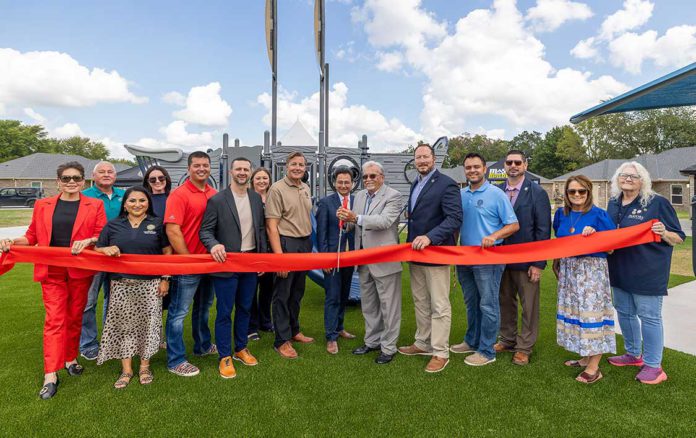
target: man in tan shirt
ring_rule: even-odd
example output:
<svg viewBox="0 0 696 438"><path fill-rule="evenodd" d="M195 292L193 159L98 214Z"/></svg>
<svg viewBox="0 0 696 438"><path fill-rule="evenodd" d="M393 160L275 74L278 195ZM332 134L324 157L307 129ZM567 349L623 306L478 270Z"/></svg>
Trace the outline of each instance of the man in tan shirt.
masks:
<svg viewBox="0 0 696 438"><path fill-rule="evenodd" d="M306 162L304 155L300 152L291 152L286 161L286 176L272 185L269 190L266 202L266 228L269 242L273 253L308 253L312 251L311 235L312 229L310 216L312 207L310 189L302 180L305 174ZM297 353L290 342L311 343L314 339L303 335L300 330L299 318L301 301L304 294L306 271L290 271L276 272L272 303L272 310L275 335L274 347L282 357L290 359L297 358Z"/></svg>

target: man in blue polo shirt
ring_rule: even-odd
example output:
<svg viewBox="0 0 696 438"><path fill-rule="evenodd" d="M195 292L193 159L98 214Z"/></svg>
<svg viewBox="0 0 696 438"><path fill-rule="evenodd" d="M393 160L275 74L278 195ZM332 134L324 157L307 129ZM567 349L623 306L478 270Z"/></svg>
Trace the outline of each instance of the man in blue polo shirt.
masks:
<svg viewBox="0 0 696 438"><path fill-rule="evenodd" d="M97 339L96 307L100 287L104 292L102 323L104 321L109 297L109 281L107 273L101 272L95 275L88 293L87 303L83 315L82 329L80 341L80 348L81 356L88 360L96 360L98 353L99 345ZM119 216L125 190L113 186L116 180L116 170L113 164L107 161L101 161L94 167L92 175L93 185L82 192L83 195L99 199L103 202L106 215L109 221Z"/></svg>
<svg viewBox="0 0 696 438"><path fill-rule="evenodd" d="M469 183L468 187L460 191L463 210L463 219L460 231L460 244L467 246L479 246L486 248L501 244L505 238L519 231L519 225L510 201L503 191L489 183L485 178L486 167L484 158L476 153L468 153L464 161L465 172ZM475 353L465 358L465 363L472 366L483 366L495 361L494 345L497 337L500 319L499 304L499 287L505 265L467 265L457 267L457 275L462 288L467 309L467 317L468 325L464 341L451 347L450 351L457 353Z"/></svg>

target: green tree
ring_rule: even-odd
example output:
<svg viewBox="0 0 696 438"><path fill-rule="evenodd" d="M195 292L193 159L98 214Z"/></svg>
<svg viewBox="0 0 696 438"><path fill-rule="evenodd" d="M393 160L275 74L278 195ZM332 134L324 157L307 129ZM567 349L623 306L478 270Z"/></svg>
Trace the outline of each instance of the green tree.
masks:
<svg viewBox="0 0 696 438"><path fill-rule="evenodd" d="M47 138L47 133L41 125L23 125L20 121L14 120L0 120L0 162L6 161L25 156L38 152L51 152L51 145Z"/></svg>
<svg viewBox="0 0 696 438"><path fill-rule="evenodd" d="M487 161L495 161L504 158L509 148L509 142L501 139L492 139L483 134L472 135L466 132L465 134L449 139L447 155L443 163L443 167L455 167L463 164L464 158L467 154L473 152L478 153L484 157Z"/></svg>
<svg viewBox="0 0 696 438"><path fill-rule="evenodd" d="M547 178L554 178L563 174L574 170L589 164L583 145L582 139L571 126L566 125L559 127L554 127L545 134L543 142L537 146L530 160L529 170L534 173L538 174Z"/></svg>
<svg viewBox="0 0 696 438"><path fill-rule="evenodd" d="M106 160L109 156L109 152L105 145L99 142L95 142L86 137L75 136L66 139L60 140L56 143L54 151L56 153L78 155L91 159L100 160Z"/></svg>
<svg viewBox="0 0 696 438"><path fill-rule="evenodd" d="M524 131L513 137L509 142L509 149L521 150L525 153L527 157L532 157L538 148L543 142L543 137L541 133L536 131L528 132L530 131Z"/></svg>

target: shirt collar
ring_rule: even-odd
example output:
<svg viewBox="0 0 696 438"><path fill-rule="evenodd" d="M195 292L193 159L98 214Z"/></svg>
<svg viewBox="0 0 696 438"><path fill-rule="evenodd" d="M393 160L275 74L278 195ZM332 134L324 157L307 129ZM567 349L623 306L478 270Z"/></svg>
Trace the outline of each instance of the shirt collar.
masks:
<svg viewBox="0 0 696 438"><path fill-rule="evenodd" d="M465 190L471 192L471 193L478 192L482 192L486 190L490 186L490 182L487 180L485 180L483 184L477 189L473 191L471 189L471 185L467 186Z"/></svg>
<svg viewBox="0 0 696 438"><path fill-rule="evenodd" d="M293 184L289 177L286 175L283 179L283 180L288 186L298 188L298 189L302 188L302 182L298 183L300 184L298 185Z"/></svg>
<svg viewBox="0 0 696 438"><path fill-rule="evenodd" d="M514 185L510 185L506 179L506 184L505 189L506 191L510 191L514 190L521 191L521 188L524 183L525 179L525 176L523 176L518 184Z"/></svg>
<svg viewBox="0 0 696 438"><path fill-rule="evenodd" d="M433 169L427 174L423 176L424 175L419 174L418 177L419 183L423 183L425 181L429 180L432 176L436 170L436 169L434 166Z"/></svg>
<svg viewBox="0 0 696 438"><path fill-rule="evenodd" d="M202 192L204 193L208 192L211 188L207 183L206 181L206 183L203 190L201 190L193 184L190 179L185 180L184 187L185 185L188 189L188 190L194 193L198 193Z"/></svg>

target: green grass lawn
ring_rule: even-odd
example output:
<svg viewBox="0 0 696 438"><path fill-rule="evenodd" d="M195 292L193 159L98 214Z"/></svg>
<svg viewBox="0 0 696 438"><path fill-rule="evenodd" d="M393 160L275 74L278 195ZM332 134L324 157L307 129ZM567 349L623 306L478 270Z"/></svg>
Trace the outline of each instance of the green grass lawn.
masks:
<svg viewBox="0 0 696 438"><path fill-rule="evenodd" d="M25 208L27 209L14 209L0 208L0 227L4 227L27 226L30 224L33 211L33 209Z"/></svg>
<svg viewBox="0 0 696 438"><path fill-rule="evenodd" d="M335 357L325 353L323 341L323 292L309 281L302 313L303 332L318 339L316 344L297 347L301 357L295 361L282 360L272 349L272 338L268 333L250 347L261 363L252 369L238 364L238 378L224 381L217 374L217 357L190 358L203 372L194 378L181 378L166 372L165 352L160 352L151 360L156 379L150 387L142 387L135 381L122 392L111 387L119 371L119 363L112 361L100 367L88 361L83 377L69 377L62 371L58 395L48 402L37 399L43 373L41 339L43 313L39 285L31 282L31 266L20 265L0 279L2 314L0 321L0 351L2 355L0 420L2 435L84 436L93 435L147 436L220 435L232 433L239 436L322 436L326 435L385 436L606 436L619 435L692 436L696 427L696 357L670 350L665 351L664 364L670 380L654 388L634 381L635 369L602 367L605 379L590 387L574 381L577 370L562 366L563 360L574 357L555 344L555 280L548 270L542 280L541 333L530 366L521 367L510 364L510 354L500 354L496 363L480 368L465 366L462 356L456 354L444 372L432 376L423 371L428 358L397 356L391 364L380 366L373 363L374 355L359 357L350 354L350 350L362 344L360 339L340 343L341 352ZM404 297L400 345L411 344L415 326L408 276L404 274ZM451 342L460 342L465 330L465 311L459 286L452 288L453 316ZM345 318L348 331L363 335L363 321L359 308L350 307ZM675 283L694 278L674 276ZM190 334L185 342L191 348Z"/></svg>

